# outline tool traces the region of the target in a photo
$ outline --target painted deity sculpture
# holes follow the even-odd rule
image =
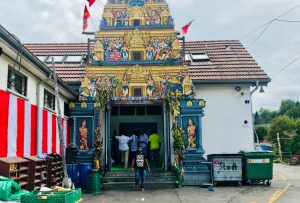
[[[147,84],[147,88],[146,88],[148,96],[151,98],[153,97],[154,86],[154,82],[152,77],[149,73]]]
[[[192,148],[196,148],[195,140],[196,136],[195,138],[196,134],[196,126],[194,124],[192,119],[190,118],[189,117],[187,130],[188,136],[188,145],[187,149]]]
[[[88,131],[87,124],[86,120],[83,120],[81,124],[81,127],[79,128],[80,136],[80,140],[81,144],[80,146],[80,150],[89,150],[87,142]]]
[[[126,98],[128,96],[129,92],[129,84],[128,77],[129,76],[125,75],[122,82],[122,94],[123,98]]]

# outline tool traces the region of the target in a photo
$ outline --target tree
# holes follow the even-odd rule
[[[285,99],[287,100],[282,100],[281,103],[280,107],[279,112],[280,115],[284,115],[287,111],[293,108],[296,104],[296,102],[290,99]]]
[[[300,155],[300,119],[297,119],[296,124],[296,132],[298,134],[294,137],[293,138],[293,142],[291,146],[292,154],[295,155]]]
[[[261,124],[260,119],[260,117],[257,111],[256,110],[254,117],[254,125],[258,125]]]
[[[285,115],[289,116],[290,117],[295,119],[300,118],[300,105],[297,105],[295,106],[291,109],[287,111]]]
[[[289,116],[283,115],[285,116],[280,116],[273,120],[272,124],[271,122],[270,130],[268,136],[267,136],[270,141],[276,144],[277,142],[277,133],[279,133],[279,134],[281,145],[282,152],[291,152],[292,150],[292,141],[293,137],[290,135],[293,135],[296,130],[296,122],[294,119],[287,117]]]
[[[261,108],[258,113],[260,118],[260,124],[267,124],[271,123],[274,118],[278,116],[278,112],[277,111],[273,111],[268,109]]]
[[[263,141],[264,141],[268,134],[269,129],[267,129],[269,128],[261,125],[259,126],[255,126],[255,131],[258,138],[260,142]],[[255,139],[256,141],[256,136]]]

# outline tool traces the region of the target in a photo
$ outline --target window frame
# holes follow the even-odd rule
[[[27,97],[28,83],[28,76],[27,76],[23,74],[19,71],[15,70],[13,67],[9,66],[8,65],[7,82],[7,88],[11,91],[16,93],[22,96]],[[15,76],[13,77],[16,77],[16,75],[21,78],[22,78],[22,90],[20,90],[16,89],[15,85],[11,84],[10,79],[11,78],[10,75],[12,72]]]
[[[49,91],[45,88],[44,87],[44,91],[43,104],[44,108],[49,109],[53,111],[56,111],[56,96]],[[50,105],[46,105],[45,99],[46,101],[46,95],[51,96],[54,100],[55,101],[51,101],[53,106],[52,108]]]

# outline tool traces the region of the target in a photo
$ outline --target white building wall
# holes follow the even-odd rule
[[[244,85],[223,85],[196,85],[196,97],[203,99],[207,102],[204,111],[205,115],[202,119],[203,146],[205,151],[205,155],[221,153],[237,153],[241,150],[254,150],[253,128],[250,90],[250,86]],[[241,87],[240,91],[235,90],[237,86]],[[249,123],[245,125],[244,120]]]
[[[33,66],[25,66],[25,68],[21,67],[19,72],[27,77],[27,93],[26,97],[19,95],[16,92],[15,96],[16,95],[27,100],[32,104],[37,105],[37,85],[40,80],[41,82],[41,79],[37,77],[32,73],[33,71]],[[3,54],[0,58],[0,89],[11,93],[15,93],[7,88],[8,70],[8,66],[13,67],[15,62]],[[45,87],[50,93],[55,94],[54,88],[48,85],[49,84],[42,83],[40,86],[40,98],[39,96],[40,107],[44,107],[44,91]],[[67,100],[66,98],[60,95],[60,103],[62,115],[64,112],[64,104]],[[17,64],[15,70],[18,70],[19,66]],[[56,104],[56,111],[54,112],[58,113],[58,109]],[[26,59],[22,59],[23,62]]]

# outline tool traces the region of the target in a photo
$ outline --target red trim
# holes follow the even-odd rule
[[[42,130],[42,153],[48,153],[48,112],[45,110],[43,110],[43,115]]]
[[[22,157],[24,156],[24,141],[25,123],[25,100],[18,98],[17,99],[17,139],[16,154],[17,156]]]
[[[0,99],[1,103],[0,108],[0,144],[0,157],[7,157],[8,151],[7,153],[8,139],[8,124],[9,108],[9,104],[10,96],[7,92],[0,90]]]
[[[69,120],[66,120],[67,124],[66,122],[66,129],[67,127],[66,132],[66,137],[67,135],[66,142],[66,148],[70,143],[70,131]]]
[[[53,114],[52,117],[52,153],[56,153],[57,152],[56,145],[56,133],[57,123],[57,119],[56,115]]]
[[[31,138],[30,151],[30,155],[33,156],[37,154],[37,106],[33,105],[31,105]]]

